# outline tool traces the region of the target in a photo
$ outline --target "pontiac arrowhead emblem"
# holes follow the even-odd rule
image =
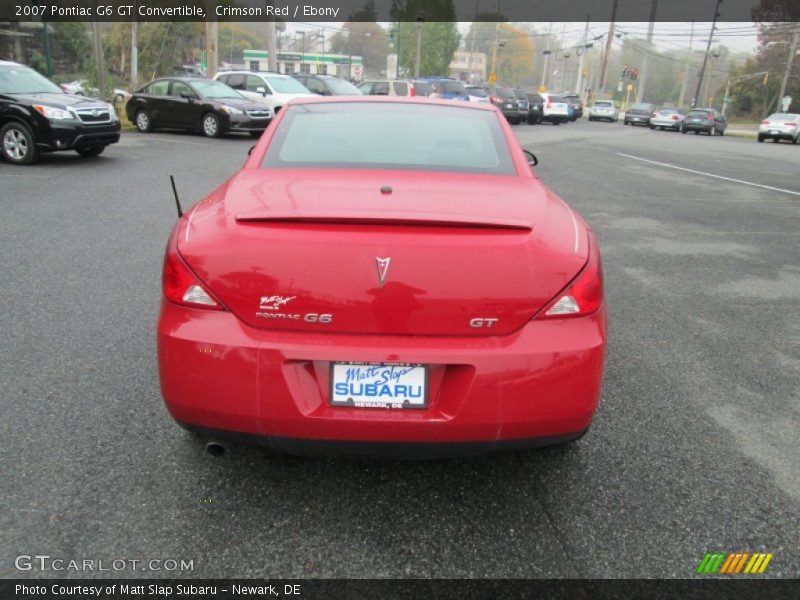
[[[378,273],[379,282],[381,289],[384,285],[385,281],[388,271],[391,259],[390,257],[382,258],[376,257],[376,261]]]

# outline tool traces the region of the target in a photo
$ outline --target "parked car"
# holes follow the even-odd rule
[[[66,83],[59,84],[59,86],[65,93],[90,97],[95,98],[99,98],[99,90],[91,86],[86,78]],[[127,99],[130,95],[128,91],[122,88],[112,88],[112,96],[114,106],[120,104]]]
[[[83,157],[92,157],[100,155],[108,145],[118,142],[120,137],[120,123],[114,107],[106,102],[64,92],[61,88],[29,67],[15,62],[0,60],[0,155],[12,164],[25,165],[35,162],[43,152],[74,150]]]
[[[289,103],[268,142],[257,145],[239,172],[179,218],[167,240],[156,338],[161,391],[170,415],[183,426],[213,440],[208,451],[219,456],[228,437],[291,452],[385,454],[400,456],[448,455],[572,442],[588,431],[600,397],[607,333],[601,262],[596,236],[582,218],[532,173],[535,156],[525,152],[493,106],[476,103],[432,103],[423,99],[364,96],[357,98],[302,98]]]
[[[357,88],[365,95],[392,96],[406,96],[411,97],[416,96],[416,89],[414,81],[398,79],[394,80],[382,79],[368,80],[361,83]]]
[[[527,121],[529,114],[529,104],[528,97],[526,92],[519,88],[512,88],[514,92],[518,102],[518,113],[520,122]]]
[[[540,122],[543,117],[543,112],[544,98],[538,93],[528,93],[527,97],[529,104],[529,110],[527,120],[528,124],[532,125]]]
[[[624,116],[624,125],[645,125],[649,126],[651,117],[655,110],[655,106],[650,103],[635,103],[626,110]]]
[[[685,133],[692,131],[696,134],[703,132],[709,135],[723,135],[727,124],[725,117],[718,111],[712,108],[699,108],[691,110],[687,113],[682,126],[681,132]]]
[[[254,102],[220,81],[197,78],[160,78],[149,83],[134,93],[126,105],[126,113],[129,120],[133,122],[141,132],[148,132],[159,128],[199,130],[208,137],[217,137],[226,132],[245,132],[256,138],[264,131],[274,116],[272,109],[260,103]]]
[[[497,107],[511,124],[516,124],[520,122],[518,104],[518,100],[514,91],[509,87],[497,85],[485,85],[484,88],[489,96],[490,103]]]
[[[476,85],[466,85],[465,87],[468,93],[469,101],[473,102],[486,103],[490,103],[488,94],[485,89],[480,86]]]
[[[239,92],[243,96],[253,101],[268,105],[277,114],[284,105],[294,98],[313,95],[305,86],[294,78],[287,75],[271,72],[227,71],[216,74],[215,80],[220,81]]]
[[[610,100],[597,100],[588,111],[588,121],[607,120],[610,122],[617,122],[619,118],[619,110],[615,102]]]
[[[560,94],[570,105],[572,107],[573,113],[570,120],[574,121],[583,116],[583,105],[579,95],[573,92],[561,92]]]
[[[650,125],[650,129],[670,129],[674,131],[680,131],[682,127],[685,116],[682,112],[677,109],[671,108],[663,108],[651,114]]]
[[[334,76],[299,73],[294,73],[293,77],[306,87],[312,93],[325,96],[357,96],[364,95],[353,84],[343,79]]]
[[[452,78],[434,77],[422,77],[421,80],[430,82],[433,86],[438,98],[444,99],[469,101],[469,97],[466,88],[462,82]]]
[[[542,94],[543,101],[544,100],[542,121],[550,122],[554,125],[558,125],[570,121],[570,104],[561,95],[548,92]]]
[[[185,77],[206,78],[206,71],[201,68],[199,64],[191,63],[173,67],[170,73],[170,77]]]
[[[800,114],[790,113],[774,113],[761,122],[758,134],[758,141],[762,142],[766,139],[771,139],[775,142],[785,139],[790,141],[794,144],[798,144],[800,140]]]

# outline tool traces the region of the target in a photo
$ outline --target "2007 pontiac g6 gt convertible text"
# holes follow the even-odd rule
[[[502,114],[491,105],[372,97],[297,100],[286,107],[267,130],[241,170],[180,218],[169,237],[163,273],[163,300],[157,332],[161,389],[170,414],[183,426],[214,438],[233,437],[288,451],[379,453],[407,456],[457,454],[568,442],[578,438],[589,428],[600,394],[606,339],[606,317],[600,256],[595,236],[583,220],[537,178]]]

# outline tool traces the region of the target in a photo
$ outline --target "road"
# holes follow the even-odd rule
[[[799,398],[800,382],[800,147],[738,139],[684,135],[584,121],[567,125],[515,126],[519,140],[540,157],[539,176],[578,210],[595,229],[602,247],[610,312],[610,341],[602,401],[591,431],[579,443],[566,447],[447,461],[383,462],[276,457],[259,448],[237,447],[222,460],[206,455],[199,442],[171,422],[159,396],[155,352],[161,262],[166,236],[176,218],[167,175],[174,174],[186,207],[223,181],[244,161],[250,138],[211,140],[188,134],[124,134],[122,142],[94,161],[68,155],[50,156],[30,169],[0,164],[2,312],[0,316],[0,460],[0,576],[79,576],[93,573],[14,570],[15,556],[40,553],[67,559],[193,559],[193,571],[124,571],[124,576],[355,577],[690,577],[706,551],[762,551],[776,554],[766,575],[797,577],[800,572]]]

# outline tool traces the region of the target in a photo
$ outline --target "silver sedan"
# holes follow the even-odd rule
[[[603,120],[607,120],[613,122],[619,121],[619,109],[613,101],[609,101],[597,100],[588,111],[588,121]]]
[[[685,117],[686,116],[676,109],[662,109],[652,114],[650,122],[650,129],[669,129],[675,131],[681,131]]]

